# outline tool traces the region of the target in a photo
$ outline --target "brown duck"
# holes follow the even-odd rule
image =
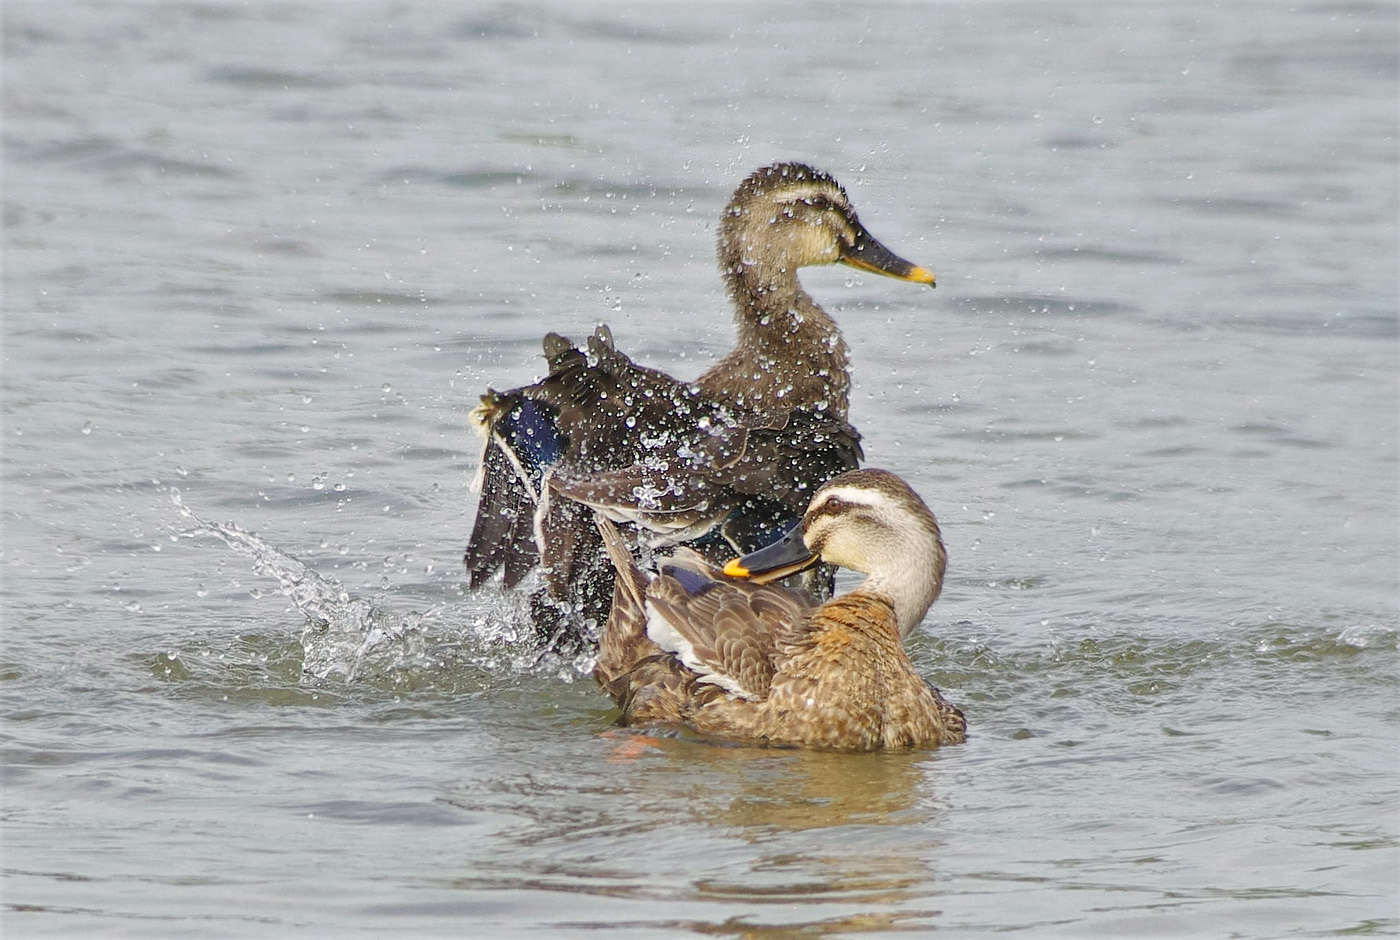
[[[653,546],[687,544],[715,559],[753,550],[796,522],[817,486],[859,464],[859,435],[847,420],[850,381],[847,345],[835,323],[797,281],[798,267],[838,262],[917,283],[934,284],[934,275],[894,255],[863,228],[842,188],[831,176],[802,164],[788,163],[761,168],[743,181],[722,214],[718,239],[719,264],[734,308],[737,333],[734,349],[692,383],[637,365],[616,349],[610,331],[601,326],[581,349],[554,333],[543,340],[550,374],[535,384],[505,392],[487,391],[472,418],[485,440],[477,484],[482,495],[464,560],[474,589],[502,571],[504,587],[513,588],[537,568],[544,576],[532,602],[532,615],[542,641],[586,646],[608,615],[613,575],[599,542],[592,509],[640,531],[641,540]]]
[[[947,559],[936,519],[921,499],[897,475],[868,468],[841,474],[815,494],[799,528],[769,547],[729,563],[722,573],[686,552],[653,575],[641,571],[617,528],[600,516],[599,524],[617,576],[611,614],[601,637],[595,676],[621,709],[624,725],[684,724],[706,735],[859,752],[887,748],[922,748],[963,742],[966,730],[964,716],[914,670],[901,640],[920,622],[940,592]],[[868,575],[858,588],[823,604],[770,582],[818,559]]]

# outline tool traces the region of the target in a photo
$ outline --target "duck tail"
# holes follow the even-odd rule
[[[647,618],[646,595],[649,579],[637,566],[624,537],[612,522],[598,514],[596,521],[606,552],[616,572],[611,609],[606,623],[600,632],[598,658],[594,671],[595,678],[624,712],[624,721],[631,710],[636,693],[644,684],[636,674],[638,670],[654,670],[659,667],[647,665],[663,657],[663,652],[646,636]]]
[[[596,514],[595,520],[609,558],[617,574],[613,604],[614,610],[622,603],[627,609],[644,610],[647,580],[642,571],[638,569],[631,552],[617,526],[601,514]]]

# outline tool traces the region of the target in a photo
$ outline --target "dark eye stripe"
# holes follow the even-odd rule
[[[869,507],[863,504],[849,501],[834,495],[828,497],[818,506],[807,511],[806,522],[808,526],[817,519],[824,517],[844,516],[849,518],[863,515],[869,511]]]

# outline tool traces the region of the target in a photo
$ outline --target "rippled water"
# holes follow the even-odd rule
[[[4,15],[4,379],[3,920],[6,936],[705,935],[754,937],[951,934],[1316,936],[1400,931],[1400,734],[1397,286],[1397,4],[780,4],[771,6],[9,3]],[[580,336],[604,319],[639,360],[691,376],[729,345],[731,326],[712,259],[713,221],[738,178],[773,158],[804,158],[838,175],[878,238],[940,274],[937,292],[830,269],[803,279],[846,328],[857,378],[852,411],[872,463],[905,474],[939,515],[952,556],[948,589],[912,642],[917,665],[969,714],[968,744],[927,754],[858,756],[737,748],[622,733],[580,664],[543,658],[513,641],[520,615],[509,598],[463,595],[460,565],[477,446],[464,425],[476,392],[534,377],[546,328]]]

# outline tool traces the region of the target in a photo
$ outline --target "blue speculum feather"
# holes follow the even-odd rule
[[[515,409],[501,422],[505,438],[510,442],[522,464],[538,474],[554,464],[560,458],[565,446],[565,440],[558,430],[554,414],[547,408],[528,399]]]
[[[706,575],[683,568],[665,565],[662,569],[663,573],[676,579],[689,596],[697,596],[714,587],[717,583]]]

